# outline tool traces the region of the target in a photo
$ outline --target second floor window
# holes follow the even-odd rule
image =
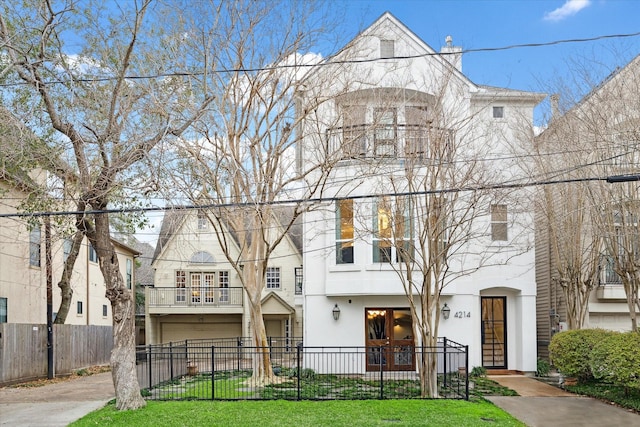
[[[507,205],[501,204],[492,204],[491,207],[491,233],[492,241],[507,241],[508,239],[507,207]]]
[[[92,262],[96,263],[98,262],[98,258],[97,253],[94,248],[92,244],[89,244],[89,261]]]
[[[0,298],[0,323],[7,323],[8,313],[8,299],[6,298]]]
[[[404,259],[403,257],[413,257],[412,230],[410,215],[409,204],[407,200],[401,199],[396,200],[395,208],[388,197],[384,197],[377,202],[374,208],[374,213],[373,258],[373,263],[383,263],[398,262]]]
[[[31,266],[40,267],[41,263],[41,230],[39,226],[35,226],[30,232],[30,248],[29,246],[30,253],[30,257],[29,261]]]
[[[132,282],[133,276],[132,271],[133,267],[131,259],[126,259],[126,284],[128,289],[132,289]]]
[[[345,200],[340,200],[336,202],[336,264],[350,264],[354,263],[354,234],[353,211],[353,199],[347,199]]]
[[[186,272],[183,270],[177,270],[175,279],[176,295],[176,302],[186,302]]]
[[[266,273],[266,289],[280,289],[281,284],[280,283],[280,267],[268,267]]]

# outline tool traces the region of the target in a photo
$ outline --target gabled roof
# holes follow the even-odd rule
[[[600,92],[604,90],[615,81],[624,77],[626,73],[631,73],[635,69],[637,70],[635,75],[637,80],[640,76],[640,54],[639,54],[623,67],[618,67],[612,72],[568,110],[559,117],[553,117],[547,128],[536,138],[542,139],[545,133],[550,133],[560,128],[565,120],[569,120],[572,114],[579,112],[582,107],[586,105]]]
[[[171,239],[182,225],[189,214],[189,210],[184,207],[178,207],[175,209],[170,209],[165,211],[164,217],[153,257],[152,264],[158,258]],[[298,252],[302,253],[302,229],[301,218],[299,215],[291,226],[287,235]],[[275,217],[279,224],[288,224],[291,220],[293,213],[293,208],[285,206],[274,206],[272,208]],[[240,246],[239,238],[231,227],[225,226],[237,245]],[[227,215],[233,215],[233,209],[227,211]]]

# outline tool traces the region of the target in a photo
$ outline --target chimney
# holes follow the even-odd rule
[[[462,72],[462,47],[453,46],[452,42],[452,38],[449,34],[445,39],[446,45],[442,47],[440,52],[443,58],[445,59],[459,71]]]
[[[551,120],[554,120],[558,118],[559,114],[559,94],[555,93],[550,96],[551,112]]]

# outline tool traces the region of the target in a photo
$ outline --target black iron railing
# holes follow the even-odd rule
[[[138,372],[140,385],[148,399],[169,400],[265,400],[270,399],[307,400],[393,399],[436,398],[469,399],[468,368],[468,347],[444,338],[440,339],[435,347],[405,346],[400,354],[383,347],[304,347],[301,341],[292,346],[286,343],[297,340],[290,338],[271,338],[269,347],[256,347],[245,345],[252,340],[239,338],[227,340],[194,340],[146,347],[138,352]],[[269,352],[274,378],[269,384],[257,383],[252,377],[255,361],[259,360],[264,351]],[[434,395],[425,394],[420,374],[422,361],[435,361],[437,390]],[[373,352],[380,355],[373,364],[370,356]],[[402,357],[401,364],[394,364],[393,357]]]

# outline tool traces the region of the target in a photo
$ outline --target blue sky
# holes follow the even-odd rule
[[[352,0],[343,2],[347,27],[355,31],[369,25],[385,12],[389,11],[438,52],[447,35],[452,35],[454,45],[467,49],[498,47],[520,44],[552,42],[557,40],[589,38],[606,35],[635,33],[640,32],[640,1],[633,0],[385,0]],[[577,43],[570,43],[545,47],[521,48],[498,52],[471,52],[463,55],[463,72],[476,83],[517,89],[547,92],[546,85],[560,75],[566,74],[568,66],[566,58],[584,57],[602,63],[610,72],[618,65],[623,65],[640,53],[640,36],[626,38]]]

